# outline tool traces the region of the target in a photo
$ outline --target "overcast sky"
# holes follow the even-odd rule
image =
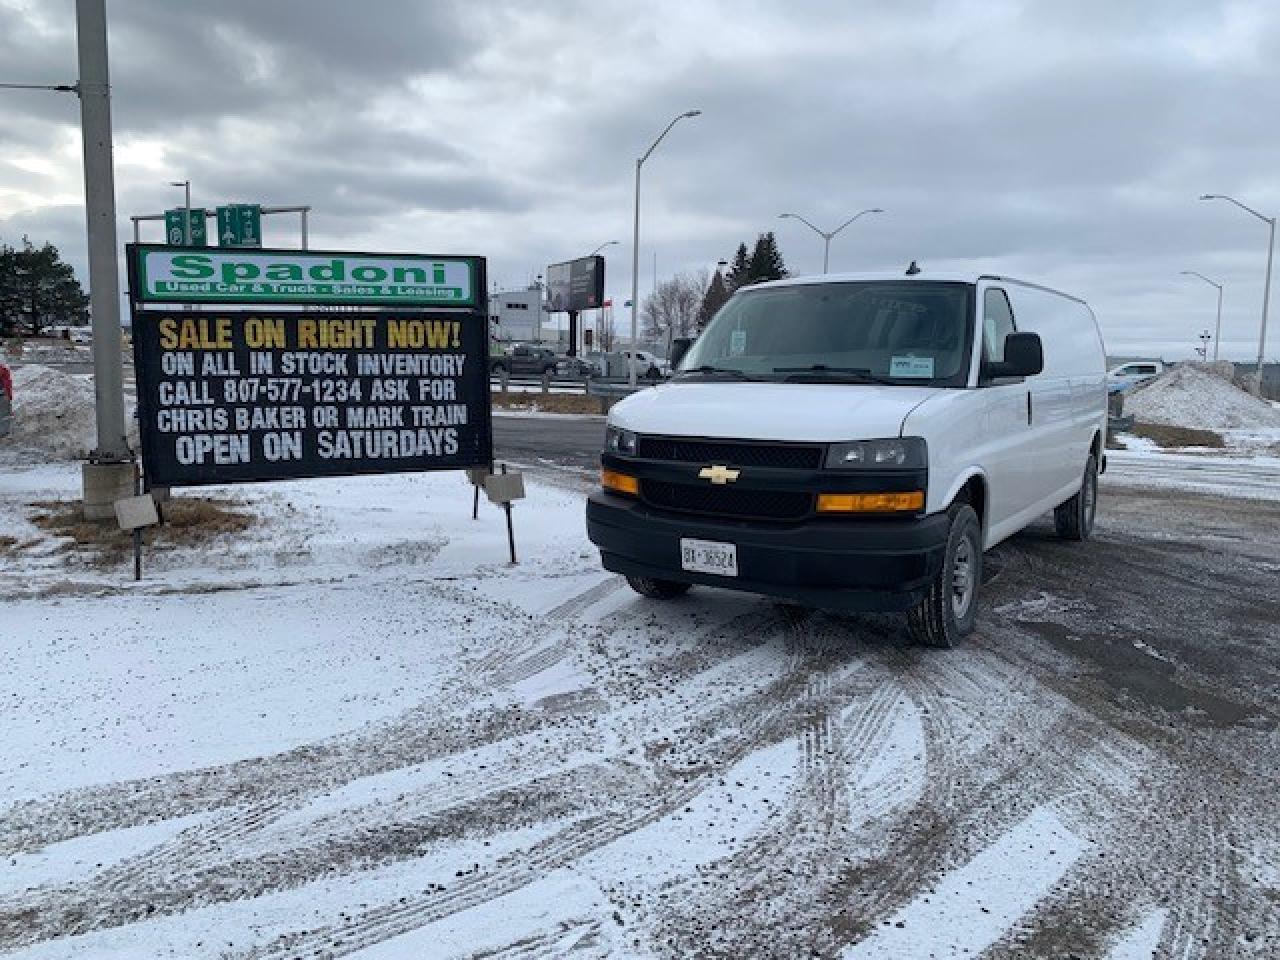
[[[629,294],[634,162],[673,115],[697,107],[704,115],[681,122],[644,166],[640,288],[679,270],[708,267],[771,228],[793,273],[821,270],[822,238],[777,213],[794,210],[828,230],[867,206],[888,211],[861,219],[832,242],[832,270],[898,269],[917,258],[926,269],[975,268],[1043,282],[1082,296],[1095,307],[1111,352],[1186,356],[1214,317],[1215,291],[1180,270],[1194,269],[1225,283],[1223,353],[1244,360],[1256,355],[1267,241],[1267,225],[1225,202],[1197,202],[1200,193],[1229,193],[1270,216],[1280,210],[1280,2],[1090,0],[708,3],[604,0],[576,3],[290,0],[108,0],[120,243],[129,238],[129,216],[181,205],[181,192],[166,181],[191,179],[195,206],[231,201],[311,205],[313,248],[482,254],[503,286],[524,285],[548,263],[584,255],[608,239],[608,290],[618,304]],[[54,241],[86,277],[77,102],[68,94],[0,90],[0,240]],[[73,0],[0,0],[0,82],[67,83],[76,76]],[[295,245],[297,221],[280,216],[264,225],[268,244]],[[1273,317],[1267,358],[1280,357],[1280,323]]]

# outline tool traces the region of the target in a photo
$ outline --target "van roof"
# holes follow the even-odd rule
[[[799,285],[840,282],[896,281],[920,282],[944,282],[974,284],[983,280],[993,280],[1005,283],[1014,283],[1058,295],[1085,304],[1083,299],[1047,286],[1001,275],[957,272],[935,272],[923,271],[919,274],[910,276],[901,271],[875,271],[871,272],[837,273],[791,277],[785,279],[754,284],[744,289],[773,288]]]

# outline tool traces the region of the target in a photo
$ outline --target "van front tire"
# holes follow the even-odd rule
[[[1090,453],[1086,463],[1081,489],[1077,494],[1056,508],[1054,514],[1056,532],[1060,538],[1077,542],[1087,540],[1091,534],[1096,513],[1097,499],[1098,470],[1096,458]]]
[[[981,526],[976,513],[968,503],[957,503],[948,511],[951,519],[942,567],[918,605],[907,613],[908,628],[914,640],[921,645],[938,648],[954,648],[974,629],[983,562]]]

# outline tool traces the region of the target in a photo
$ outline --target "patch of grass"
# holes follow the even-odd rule
[[[159,550],[202,545],[224,535],[243,532],[257,521],[253,515],[243,511],[235,501],[211,498],[178,497],[162,505],[163,525],[143,530],[143,542],[148,549]],[[118,565],[132,554],[132,535],[119,529],[115,520],[91,521],[84,518],[81,505],[78,501],[44,501],[29,504],[36,511],[30,519],[37,527],[63,539],[62,550],[79,554],[92,565],[106,567]]]
[[[4,554],[13,550],[19,542],[18,538],[7,535],[0,535],[0,554]]]
[[[1159,424],[1135,423],[1131,431],[1135,435],[1149,439],[1163,448],[1194,447],[1225,448],[1223,436],[1215,431]]]
[[[516,410],[535,410],[543,412],[578,414],[602,414],[602,400],[598,397],[584,394],[530,393],[509,393],[505,395],[495,391],[492,395],[492,405],[495,410],[505,409]]]

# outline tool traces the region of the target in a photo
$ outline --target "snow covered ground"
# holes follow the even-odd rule
[[[472,521],[470,489],[459,475],[399,475],[212,489],[260,518],[255,527],[207,546],[152,551],[139,585],[125,565],[103,567],[30,524],[31,503],[75,496],[76,464],[0,470],[0,848],[0,955],[27,960],[62,958],[505,957],[1050,957],[1270,957],[1280,945],[1275,903],[1280,828],[1254,785],[1275,782],[1274,690],[1234,674],[1198,679],[1199,617],[1240,624],[1235,642],[1254,650],[1276,602],[1263,596],[1277,573],[1264,553],[1221,553],[1197,575],[1166,504],[1160,538],[1143,537],[1149,509],[1133,499],[1086,555],[1032,533],[992,555],[982,629],[971,646],[941,656],[906,647],[896,618],[794,617],[765,600],[705,589],[667,607],[639,599],[601,569],[584,533],[581,480],[543,473],[515,509],[520,565],[507,564],[504,515],[486,502]],[[1233,577],[1249,615],[1197,598],[1180,606],[1188,576]],[[1169,544],[1148,585],[1122,584],[1123,571]],[[1147,631],[1135,614],[1167,609],[1169,620]],[[1231,641],[1215,646],[1216,666],[1233,662]]]

